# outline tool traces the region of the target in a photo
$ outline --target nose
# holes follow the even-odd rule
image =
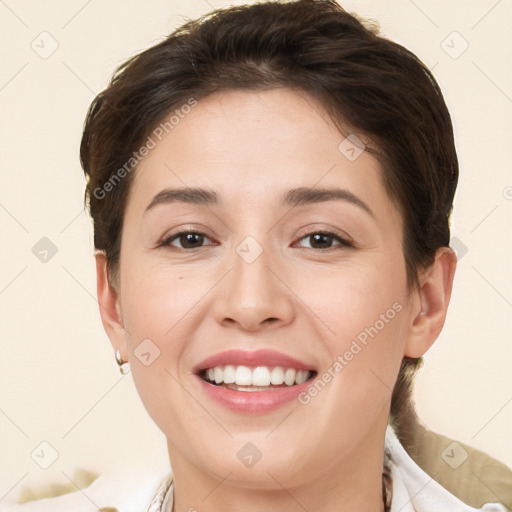
[[[214,308],[214,313],[216,321],[225,327],[240,329],[253,332],[278,328],[289,324],[293,321],[295,313],[292,293],[285,283],[285,279],[273,268],[265,250],[255,261],[248,262],[236,252],[231,260],[232,268],[223,281],[216,298]],[[275,264],[276,269],[280,266]]]

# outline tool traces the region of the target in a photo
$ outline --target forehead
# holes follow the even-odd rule
[[[392,205],[383,186],[380,166],[375,157],[360,148],[358,140],[348,133],[340,133],[320,104],[307,94],[286,89],[276,89],[268,91],[227,91],[214,94],[200,100],[162,134],[160,128],[160,141],[154,134],[155,146],[137,167],[132,185],[132,201],[138,209],[145,208],[152,197],[166,187],[207,187],[218,191],[220,202],[226,198],[243,201],[247,205],[276,200],[286,190],[298,187],[343,187],[372,204],[377,215],[387,213]]]

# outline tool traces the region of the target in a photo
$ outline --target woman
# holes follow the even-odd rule
[[[128,361],[136,387],[150,416],[166,436],[172,473],[148,486],[138,504],[130,487],[117,497],[96,483],[93,510],[210,511],[226,510],[405,511],[507,510],[499,499],[470,506],[422,470],[409,455],[422,452],[410,397],[412,379],[423,355],[438,337],[445,320],[456,264],[450,241],[449,220],[459,172],[450,116],[432,73],[408,50],[384,38],[329,0],[303,0],[231,8],[185,24],[163,41],[126,62],[89,108],[81,148],[81,161],[88,180],[86,195],[94,224],[98,293],[102,321],[123,371]],[[470,482],[460,481],[458,490],[462,496]]]

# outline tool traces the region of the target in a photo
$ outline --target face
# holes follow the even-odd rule
[[[147,410],[167,438],[173,470],[188,467],[217,478],[228,477],[241,485],[270,486],[268,472],[284,486],[306,482],[313,474],[341,473],[364,458],[364,453],[382,446],[393,386],[406,348],[412,316],[416,314],[409,300],[402,243],[403,220],[383,186],[382,171],[376,159],[353,144],[334,127],[321,107],[307,95],[281,89],[262,92],[239,91],[218,93],[203,99],[153,148],[135,172],[125,215],[121,249],[118,306],[125,331],[114,342],[130,362],[134,381]]]

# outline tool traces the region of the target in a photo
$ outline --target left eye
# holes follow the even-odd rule
[[[319,232],[315,233],[311,233],[301,238],[300,242],[310,239],[310,245],[308,246],[300,245],[303,247],[308,247],[314,249],[328,249],[333,247],[333,243],[336,241],[338,246],[343,246],[350,247],[353,245],[351,243],[335,234],[330,232]]]

